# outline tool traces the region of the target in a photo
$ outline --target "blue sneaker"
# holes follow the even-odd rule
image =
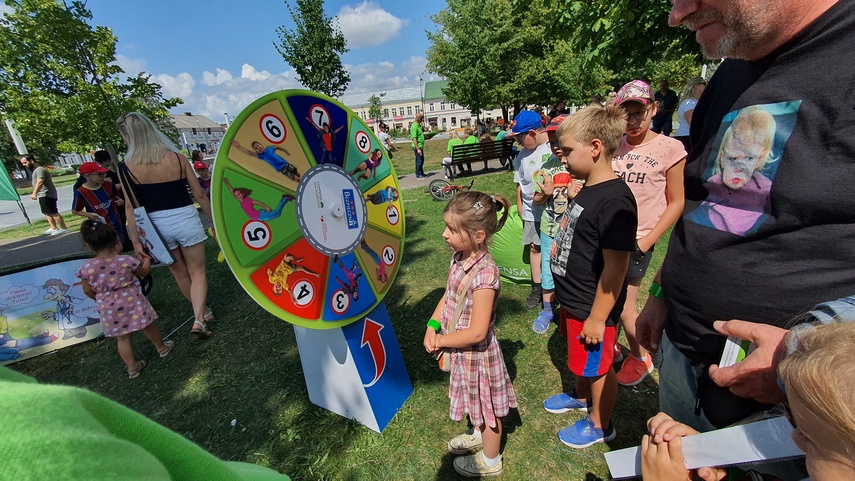
[[[583,402],[566,393],[559,393],[548,398],[543,404],[545,410],[551,413],[559,414],[567,412],[571,410],[577,410],[589,412],[591,408],[590,402]]]
[[[605,442],[613,440],[617,435],[612,423],[606,431],[595,427],[589,416],[586,417],[578,421],[572,426],[561,429],[558,433],[558,437],[561,442],[566,445],[575,448],[585,448],[597,443]]]
[[[533,323],[532,328],[537,334],[544,334],[548,329],[551,323],[553,318],[550,314],[552,313],[544,310],[539,313],[537,317]]]

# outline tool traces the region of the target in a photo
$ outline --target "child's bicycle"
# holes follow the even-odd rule
[[[470,182],[468,186],[463,186],[455,185],[444,179],[437,179],[432,181],[431,181],[428,187],[428,191],[433,198],[438,201],[447,201],[456,195],[459,191],[471,189],[474,183],[474,179]]]

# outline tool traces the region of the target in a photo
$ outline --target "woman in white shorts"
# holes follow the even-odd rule
[[[191,332],[201,339],[212,336],[206,322],[213,319],[213,314],[206,304],[207,290],[205,247],[206,236],[196,209],[186,192],[189,187],[195,199],[207,215],[211,216],[210,204],[187,159],[179,153],[172,142],[144,115],[134,112],[123,115],[117,121],[117,127],[128,147],[124,162],[129,174],[129,181],[136,194],[138,202],[143,205],[176,261],[168,266],[183,295],[192,303],[195,320]],[[140,242],[136,225],[129,221],[128,232],[137,254],[144,254],[143,246]],[[125,205],[129,220],[134,218],[132,203],[126,198]]]

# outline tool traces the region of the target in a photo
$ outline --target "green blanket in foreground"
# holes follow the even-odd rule
[[[29,480],[70,479],[177,480],[182,479],[276,481],[287,481],[288,477],[261,466],[220,460],[180,435],[117,403],[87,390],[68,386],[38,384],[36,380],[0,366],[0,424],[5,431],[0,439],[0,450],[3,454],[2,470],[4,479]]]

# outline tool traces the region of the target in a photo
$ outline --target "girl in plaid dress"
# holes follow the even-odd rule
[[[507,198],[471,191],[458,194],[447,205],[443,215],[446,226],[443,237],[454,253],[448,278],[446,292],[435,309],[424,338],[424,345],[428,352],[434,353],[446,350],[450,353],[451,363],[449,395],[451,420],[459,421],[467,414],[474,430],[458,436],[448,442],[449,451],[455,454],[467,454],[483,447],[481,452],[456,458],[453,464],[456,472],[468,477],[500,475],[503,469],[500,448],[502,429],[501,418],[507,415],[510,408],[517,408],[517,400],[494,329],[496,305],[500,289],[499,270],[487,248],[487,240],[504,225],[508,215],[509,202]],[[501,219],[496,215],[501,211]]]

